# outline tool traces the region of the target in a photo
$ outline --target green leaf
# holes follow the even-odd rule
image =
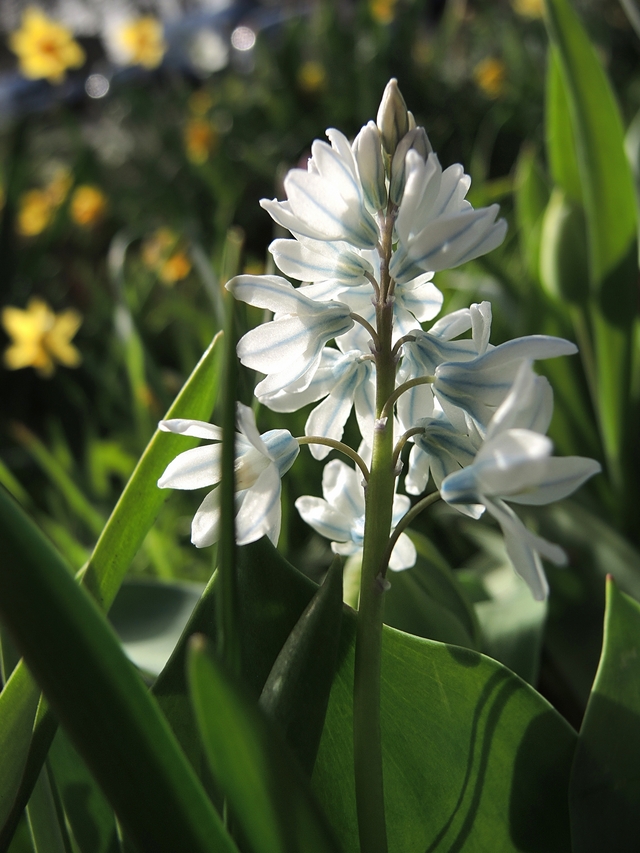
[[[542,217],[549,198],[549,189],[536,155],[535,149],[526,143],[521,149],[516,165],[514,184],[514,199],[519,241],[529,274],[536,281],[539,276],[539,261]]]
[[[64,817],[55,797],[53,787],[46,766],[42,770],[34,788],[26,812],[35,853],[71,853],[70,843],[64,821]]]
[[[216,853],[236,849],[179,747],[163,715],[121,649],[120,644],[95,603],[77,583],[51,545],[10,498],[0,492],[0,541],[4,558],[0,570],[0,616],[14,636],[17,645],[51,705],[108,798],[127,833],[140,849],[173,852],[178,849]]]
[[[336,557],[323,582],[287,639],[272,668],[260,698],[260,707],[277,725],[305,771],[311,777],[320,741],[336,664],[342,615],[342,567],[340,558]]]
[[[582,204],[583,197],[581,177],[576,152],[576,143],[569,110],[569,105],[557,49],[552,48],[548,52],[545,111],[545,143],[552,180],[575,203]]]
[[[593,301],[590,320],[593,328],[597,379],[596,400],[601,432],[611,478],[620,490],[620,510],[628,512],[629,497],[638,487],[624,463],[627,443],[635,440],[629,427],[629,389],[631,366],[631,332],[637,306],[637,218],[634,182],[624,148],[624,133],[620,113],[602,65],[579,19],[566,0],[546,0],[547,22],[550,38],[557,51],[558,62],[573,133],[588,234],[590,285]]]
[[[390,572],[388,576],[391,586],[385,598],[384,622],[410,634],[479,650],[481,643],[479,627],[472,607],[452,570],[425,537],[413,531],[408,532],[416,547],[418,554],[416,565],[410,570],[395,573]]]
[[[154,435],[131,477],[110,517],[82,574],[83,582],[100,605],[108,610],[132,560],[170,493],[157,488],[157,480],[167,465],[179,452],[197,444],[197,440],[158,431]],[[221,336],[217,334],[167,413],[166,418],[185,417],[196,419],[209,419],[217,395]],[[14,726],[20,727],[22,716],[28,717],[38,689],[20,662],[17,669],[22,671],[20,678],[28,680],[29,687],[10,693],[0,705],[0,738],[6,737],[17,748],[21,744],[22,768],[18,771],[19,758],[15,756],[18,779],[28,759],[29,742],[17,732],[14,736]],[[46,742],[31,755],[42,760],[31,761],[29,777],[24,776],[20,800],[16,802],[15,812],[7,811],[7,804],[15,798],[15,788],[3,788],[0,780],[0,839],[13,831],[46,755]],[[49,726],[51,738],[56,728]]]
[[[573,201],[560,189],[556,188],[553,192],[543,217],[540,247],[540,257],[539,266],[541,283],[549,295],[557,299],[583,304],[588,297],[588,281],[586,224],[582,207]]]
[[[600,853],[604,850],[614,850],[618,853],[636,853],[640,834],[640,775],[638,771],[640,764],[640,604],[618,590],[610,578],[607,585],[607,604],[602,655],[577,745],[570,789],[571,821],[574,853]]]
[[[576,734],[542,697],[503,666],[475,652],[417,638],[385,627],[383,637],[382,686],[382,732],[389,853],[412,853],[489,850],[538,853],[566,853],[570,848],[567,788]],[[355,794],[350,769],[353,763],[351,706],[353,685],[354,622],[345,619],[343,636],[344,658],[335,680],[313,781],[314,790],[346,851],[358,852]]]
[[[151,579],[130,578],[125,580],[118,593],[109,613],[109,619],[120,639],[128,658],[144,672],[157,676],[165,666],[178,642],[187,623],[204,590],[203,585],[194,583],[162,582]]]
[[[232,812],[254,853],[291,853],[303,850],[312,853],[335,853],[339,848],[310,790],[307,780],[276,731],[254,705],[250,697],[235,685],[208,651],[203,635],[196,635],[191,639],[188,665],[189,679],[196,716],[212,771],[227,799]]]
[[[63,731],[59,729],[52,745],[47,763],[54,779],[64,808],[65,815],[79,853],[119,853],[120,849],[114,813],[105,799],[92,776]]]

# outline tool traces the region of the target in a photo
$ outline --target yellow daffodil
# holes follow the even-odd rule
[[[396,13],[397,0],[370,0],[369,4],[369,8],[371,15],[375,21],[381,24],[388,24],[392,22]]]
[[[170,285],[185,278],[191,270],[191,263],[188,257],[184,251],[181,250],[171,255],[162,265],[159,270],[159,277],[163,283]]]
[[[512,0],[512,6],[515,12],[520,16],[532,19],[538,19],[543,17],[544,9],[544,0]]]
[[[13,341],[4,353],[4,364],[10,369],[15,370],[31,366],[43,377],[49,377],[54,373],[56,362],[69,367],[77,367],[81,360],[81,353],[70,343],[81,324],[83,318],[75,309],[69,309],[56,315],[45,301],[37,297],[32,297],[25,310],[14,307],[5,307],[2,312],[2,324]]]
[[[498,98],[504,91],[506,80],[507,69],[504,63],[498,59],[489,57],[478,63],[474,69],[473,75],[476,83],[485,95],[492,99]]]
[[[75,40],[70,30],[50,18],[38,8],[32,7],[26,9],[23,15],[21,28],[9,36],[9,47],[18,56],[20,71],[28,79],[45,79],[57,84],[63,82],[67,69],[80,67],[85,62],[85,52]]]
[[[107,199],[103,192],[97,187],[89,184],[84,184],[79,186],[75,189],[70,201],[70,215],[72,220],[81,227],[90,228],[102,219],[107,206]]]
[[[19,200],[16,224],[16,230],[20,236],[33,237],[43,232],[51,222],[55,208],[46,190],[38,189],[33,189],[22,194]]]
[[[167,48],[164,36],[162,23],[152,16],[146,15],[123,23],[111,36],[111,46],[115,57],[120,64],[127,65],[139,65],[149,69],[157,68],[162,61]]]
[[[303,63],[298,70],[297,78],[300,88],[307,93],[314,93],[323,89],[326,84],[326,71],[323,65],[319,62],[312,60],[308,60]]]
[[[193,163],[200,165],[206,162],[214,149],[217,141],[217,136],[215,130],[209,122],[200,118],[195,118],[188,121],[184,130],[184,141],[187,157]]]

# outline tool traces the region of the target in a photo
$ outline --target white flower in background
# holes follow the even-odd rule
[[[274,393],[306,376],[306,384],[310,382],[319,364],[324,344],[353,327],[349,306],[338,302],[318,303],[310,299],[284,279],[276,276],[263,276],[241,275],[227,283],[226,288],[239,300],[274,312],[274,320],[263,324],[245,334],[238,343],[237,352],[242,364],[268,375],[255,389],[257,396]]]
[[[482,504],[501,526],[508,555],[517,573],[526,581],[537,601],[547,597],[548,586],[541,563],[541,556],[559,565],[566,564],[566,555],[560,547],[529,531],[508,504],[543,505],[567,497],[602,468],[597,461],[581,457],[553,458],[551,440],[534,429],[547,427],[550,419],[550,389],[546,381],[532,373],[529,363],[521,366],[511,390],[489,424],[486,437],[472,464],[446,477],[441,486],[441,497],[450,504]]]
[[[239,545],[247,544],[267,535],[275,545],[278,539],[281,523],[281,478],[292,465],[299,452],[299,445],[287,429],[272,430],[259,435],[252,409],[238,403],[238,424],[240,432],[236,433],[235,463],[236,513],[236,540]],[[210,440],[216,442],[183,452],[170,463],[158,482],[158,487],[190,490],[218,485],[221,475],[222,430],[217,426],[197,420],[173,419],[160,422],[159,428],[164,431]],[[220,502],[218,489],[214,488],[205,498],[195,514],[191,528],[193,544],[197,547],[207,547],[219,539]]]
[[[334,552],[346,556],[352,555],[361,551],[363,544],[365,513],[364,494],[360,474],[339,460],[332,460],[324,467],[322,485],[324,499],[311,496],[302,496],[296,500],[295,505],[304,521],[321,535],[332,540],[331,547]],[[402,532],[390,557],[389,568],[396,571],[412,567],[416,560],[416,550],[408,536]],[[394,499],[392,527],[395,527],[411,506],[409,498],[397,494]]]

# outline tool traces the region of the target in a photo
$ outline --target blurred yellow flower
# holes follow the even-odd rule
[[[187,157],[193,163],[200,165],[206,162],[214,149],[217,141],[217,135],[215,130],[209,122],[200,118],[193,118],[188,121],[184,130],[184,141]]]
[[[71,341],[83,321],[80,313],[73,309],[66,310],[56,315],[43,299],[32,297],[25,310],[12,307],[5,307],[2,312],[2,324],[12,340],[4,355],[4,363],[11,371],[30,366],[34,367],[41,376],[49,377],[54,373],[56,362],[69,367],[77,367],[81,360],[81,354]]]
[[[26,237],[31,237],[40,234],[51,222],[55,208],[47,191],[39,189],[33,189],[22,194],[19,200],[16,224],[16,229],[19,235]]]
[[[194,114],[198,116],[202,116],[206,115],[213,105],[213,99],[209,91],[205,89],[199,89],[191,94],[188,99],[188,109]]]
[[[504,63],[498,59],[488,57],[477,64],[474,69],[473,75],[476,83],[486,96],[493,99],[498,98],[504,91],[506,79],[507,69]]]
[[[74,39],[70,30],[50,18],[37,7],[28,7],[23,15],[21,28],[9,35],[9,47],[18,56],[20,72],[29,79],[46,79],[53,83],[63,83],[67,69],[79,67],[85,62],[85,54],[83,49]]]
[[[326,71],[323,65],[319,62],[312,60],[307,60],[299,67],[297,76],[299,85],[302,90],[308,93],[314,93],[324,88],[326,83]]]
[[[58,166],[55,170],[48,184],[46,185],[45,190],[53,207],[59,207],[65,200],[73,184],[73,179],[72,172],[65,166]]]
[[[107,205],[107,199],[105,195],[98,187],[84,183],[76,188],[71,198],[70,207],[70,211],[71,219],[77,224],[82,227],[90,228],[103,218]]]
[[[369,10],[374,20],[381,24],[388,24],[392,22],[395,16],[396,10],[397,0],[369,0]]]
[[[544,13],[544,0],[511,0],[514,11],[521,16],[533,19],[542,18]]]
[[[152,16],[145,15],[122,24],[118,30],[113,34],[113,41],[118,60],[123,64],[130,65],[140,65],[149,70],[158,67],[162,61],[167,48],[164,36],[162,23]]]
[[[156,270],[164,259],[168,257],[172,249],[176,244],[178,240],[178,235],[169,228],[159,228],[146,238],[143,242],[141,252],[143,263],[150,269]]]
[[[172,284],[185,278],[191,270],[191,263],[185,252],[180,250],[169,257],[161,266],[159,270],[159,278],[166,284]]]

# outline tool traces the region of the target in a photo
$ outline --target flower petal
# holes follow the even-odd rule
[[[389,569],[396,571],[405,570],[414,566],[417,558],[416,548],[410,538],[405,533],[401,533],[393,549],[389,562]]]
[[[207,445],[182,452],[170,463],[158,481],[158,488],[174,488],[188,490],[212,486],[220,481],[221,444]]]
[[[218,540],[219,536],[220,509],[219,502],[219,491],[217,488],[208,493],[202,502],[193,519],[191,529],[191,541],[197,548],[207,547],[213,544]]]
[[[161,431],[169,432],[187,436],[218,441],[222,440],[222,429],[215,425],[203,421],[184,419],[167,419],[159,422],[158,427]]]
[[[244,545],[256,541],[266,534],[275,545],[279,536],[281,520],[281,512],[280,497],[281,485],[279,473],[275,465],[270,464],[260,475],[252,487],[245,492],[241,505],[236,516],[236,536],[238,545]]]

